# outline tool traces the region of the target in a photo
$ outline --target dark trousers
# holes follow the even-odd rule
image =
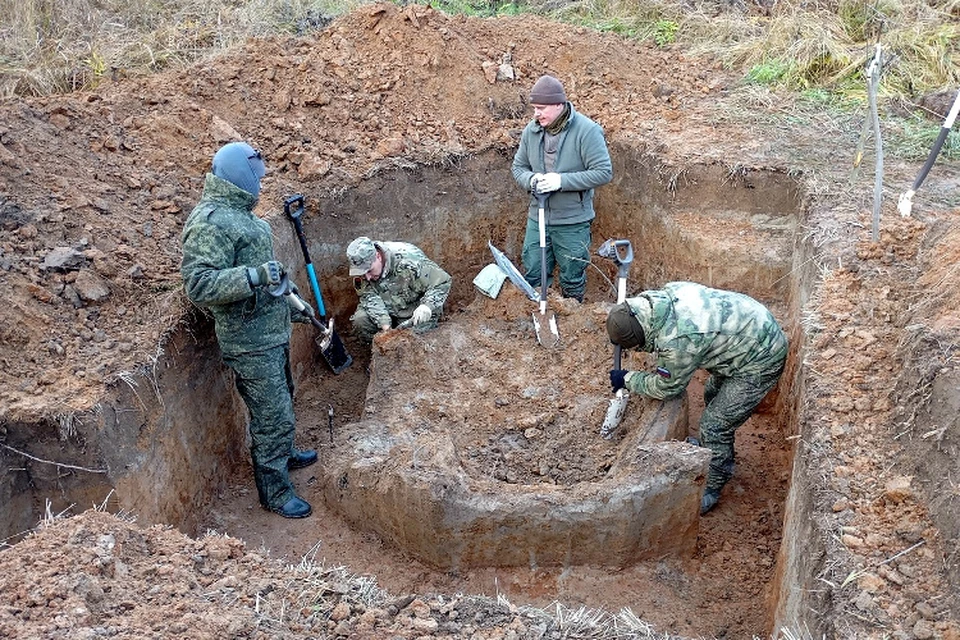
[[[582,301],[586,284],[586,270],[591,258],[589,250],[592,236],[591,221],[566,225],[546,225],[546,261],[549,286],[554,268],[558,267],[561,295]],[[522,252],[522,260],[525,271],[524,277],[538,292],[541,285],[541,252],[539,244],[539,226],[537,221],[528,218]]]
[[[229,356],[224,355],[224,361],[235,373],[236,386],[247,407],[250,416],[251,454],[255,481],[261,504],[270,509],[278,509],[296,495],[288,473],[288,461],[293,451],[295,423],[293,408],[293,381],[289,361],[289,345],[282,345],[262,351]]]

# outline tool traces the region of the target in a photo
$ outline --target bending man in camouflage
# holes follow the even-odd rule
[[[367,237],[361,236],[350,243],[346,251],[359,300],[358,308],[351,318],[356,335],[370,341],[376,333],[403,325],[412,325],[417,333],[435,328],[451,288],[451,277],[416,246],[408,243],[374,241]]]
[[[289,286],[283,265],[275,260],[270,225],[253,214],[265,169],[261,155],[246,143],[234,142],[223,146],[213,158],[212,172],[206,175],[201,199],[189,216],[182,233],[183,254],[181,272],[187,297],[194,303],[211,311],[223,360],[236,373],[236,386],[250,413],[251,454],[255,481],[262,506],[287,518],[301,518],[311,514],[311,506],[296,495],[287,470],[308,466],[317,460],[317,452],[294,450],[293,380],[289,363],[289,343],[291,335],[291,310],[281,292]]]
[[[701,505],[701,515],[717,505],[721,490],[733,473],[735,431],[744,423],[782,374],[788,350],[787,338],[769,310],[757,301],[743,294],[709,288],[690,282],[672,282],[657,290],[645,291],[615,306],[608,314],[607,329],[611,341],[625,349],[633,348],[655,354],[656,372],[611,370],[610,377],[614,392],[621,388],[657,399],[668,399],[683,393],[696,369],[705,369],[711,374],[704,386],[705,406],[699,424],[700,442],[713,452]]]

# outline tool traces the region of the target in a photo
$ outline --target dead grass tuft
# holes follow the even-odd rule
[[[43,95],[93,89],[104,79],[148,74],[185,65],[242,42],[249,37],[280,33],[300,33],[326,25],[332,16],[360,5],[359,0],[251,0],[236,2],[217,0],[141,0],[96,2],[92,0],[1,0],[0,6],[5,22],[0,31],[0,98]]]

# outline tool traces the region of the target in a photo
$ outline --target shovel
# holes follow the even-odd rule
[[[304,212],[304,195],[296,195],[286,199],[284,203],[285,214],[292,220],[306,264],[306,268],[316,302],[319,318],[308,312],[312,324],[321,330],[321,336],[317,338],[317,343],[320,347],[323,358],[334,374],[339,374],[352,363],[352,358],[346,351],[342,341],[334,329],[332,318],[328,324],[326,318],[326,312],[314,268],[310,258],[301,219]],[[288,294],[288,301],[295,307],[303,311],[310,308],[295,294]]]
[[[626,295],[626,280],[630,265],[633,259],[632,245],[629,240],[606,240],[596,252],[599,256],[613,260],[618,267],[617,304],[624,302]],[[605,439],[611,439],[614,432],[619,425],[626,410],[629,394],[626,389],[619,389],[609,404],[600,432],[601,437]],[[622,349],[620,345],[614,345],[613,369],[621,369],[621,363]]]
[[[312,324],[320,330],[320,334],[316,339],[316,343],[320,348],[322,356],[335,375],[339,374],[352,363],[352,357],[347,354],[343,345],[333,328],[333,320],[326,324],[320,321],[310,307],[294,292],[288,292],[286,296],[289,304],[310,318]]]
[[[507,276],[507,278],[531,300],[535,302],[539,300],[538,294],[504,253],[497,248],[488,239],[488,245],[494,258],[495,262]]]
[[[538,202],[539,209],[538,214],[539,242],[541,257],[541,289],[539,303],[539,313],[533,313],[533,322],[538,342],[542,345],[548,347],[555,347],[559,344],[560,338],[555,313],[547,310],[547,286],[546,237],[545,208],[549,193],[542,193],[534,191],[534,194]],[[548,336],[544,327],[549,328],[549,336]]]

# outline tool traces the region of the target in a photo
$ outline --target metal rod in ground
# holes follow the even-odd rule
[[[874,129],[875,145],[875,174],[874,197],[872,228],[872,241],[877,242],[879,238],[879,223],[882,200],[883,160],[883,150],[877,102],[877,97],[882,56],[879,42],[876,46],[876,53],[867,70],[867,80],[870,111]]]
[[[332,405],[328,405],[328,423],[329,439],[330,443],[333,443],[333,424],[334,410]]]

